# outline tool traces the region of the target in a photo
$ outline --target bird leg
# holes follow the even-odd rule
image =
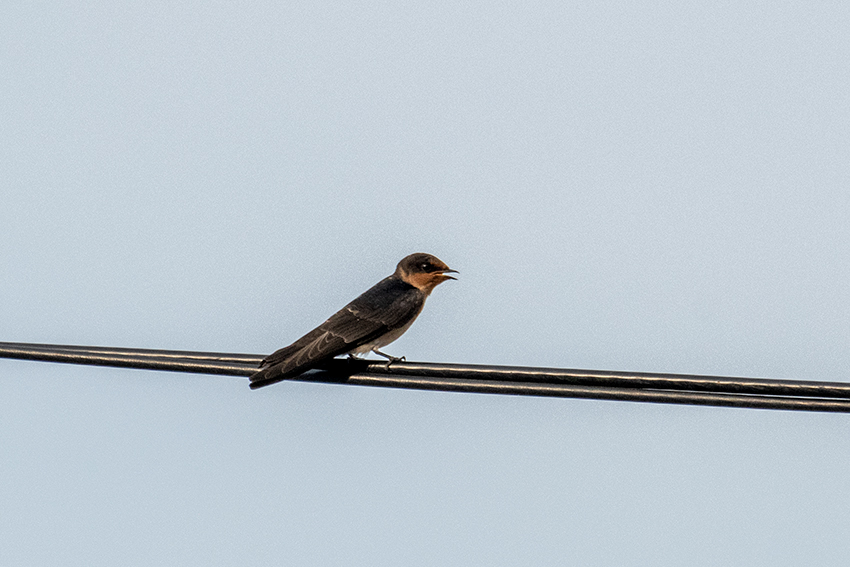
[[[375,348],[371,349],[371,351],[376,354],[389,359],[386,365],[386,369],[389,369],[390,365],[395,362],[405,361],[406,359],[404,356],[400,357],[395,357],[387,354],[380,351]]]

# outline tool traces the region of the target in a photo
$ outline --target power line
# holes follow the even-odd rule
[[[579,398],[773,409],[839,412],[850,412],[850,383],[742,378],[672,374],[436,363],[396,362],[389,366],[384,361],[357,361],[335,359],[294,379],[298,381],[463,392]],[[263,357],[259,355],[124,348],[0,342],[0,357],[67,363],[222,375],[249,376],[254,373]]]

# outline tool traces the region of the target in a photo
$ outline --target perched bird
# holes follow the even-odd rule
[[[422,253],[413,253],[399,262],[394,273],[381,281],[352,301],[319,326],[290,345],[275,352],[264,359],[260,365],[261,369],[250,377],[250,388],[255,389],[296,376],[324,361],[343,354],[351,356],[373,352],[387,358],[390,363],[401,359],[382,353],[378,349],[398,339],[411,325],[423,308],[426,299],[436,286],[444,281],[454,278],[447,273],[458,273],[433,255]]]

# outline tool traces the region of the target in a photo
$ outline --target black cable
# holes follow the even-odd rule
[[[397,362],[389,366],[383,361],[354,361],[335,359],[294,379],[300,381],[450,391],[585,398],[704,405],[817,411],[850,412],[850,383],[720,377],[649,373],[409,362]],[[165,350],[16,343],[0,343],[0,357],[95,365],[225,375],[250,376],[263,357],[258,355]]]

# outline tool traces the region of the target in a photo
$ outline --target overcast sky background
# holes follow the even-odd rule
[[[133,5],[94,1],[7,3],[0,9],[0,296],[0,340],[265,354],[291,342],[383,277],[409,252],[429,251],[460,271],[460,280],[439,286],[412,330],[385,351],[418,360],[846,381],[850,364],[850,4],[837,2],[589,3],[150,2]],[[245,379],[2,360],[0,364],[0,564],[7,565],[762,565],[847,565],[850,560],[850,416],[839,415],[444,393],[293,383],[250,391]]]

